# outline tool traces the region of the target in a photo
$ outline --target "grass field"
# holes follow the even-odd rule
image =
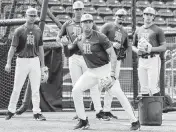
[[[19,116],[16,115],[15,117],[8,121],[4,119],[4,116],[0,116],[0,132],[74,132],[78,132],[83,130],[73,130],[73,128],[77,123],[77,121],[71,119],[75,116],[75,112],[71,112],[65,111],[67,112],[48,112],[42,113],[46,116],[47,120],[48,121],[34,121],[32,117],[32,112],[27,112]],[[87,132],[128,132],[130,127],[130,124],[127,116],[125,112],[123,111],[113,111],[114,114],[118,116],[119,119],[116,120],[114,119],[110,121],[101,121],[95,118],[95,112],[91,111],[86,111],[87,115],[89,119],[90,127],[88,130],[84,130]],[[167,113],[163,114],[163,122],[161,126],[142,126],[140,131],[145,132],[176,132],[176,112],[170,112],[172,113]],[[135,112],[136,116],[138,114],[136,110]]]

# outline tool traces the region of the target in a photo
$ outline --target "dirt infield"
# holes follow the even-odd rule
[[[0,116],[0,132],[73,132],[82,131],[80,130],[73,130],[73,128],[77,123],[78,122],[71,119],[75,116],[75,112],[48,112],[42,113],[46,116],[47,120],[48,121],[34,121],[32,117],[32,112],[27,112],[19,116],[16,115],[15,117],[10,120],[6,121],[3,115]],[[87,111],[89,112],[86,112],[89,119],[90,127],[86,132],[128,132],[130,127],[130,124],[125,112],[123,111],[113,111],[113,114],[118,116],[119,119],[116,120],[114,119],[110,121],[101,121],[97,119],[95,119],[95,112],[91,111]],[[169,112],[171,113],[167,113],[163,114],[163,122],[161,126],[141,126],[141,131],[144,132],[176,132],[176,112]],[[135,111],[136,116],[137,115],[137,111]]]

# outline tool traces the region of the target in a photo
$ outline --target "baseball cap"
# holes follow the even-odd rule
[[[93,21],[93,16],[90,14],[84,14],[83,16],[82,14],[81,21],[81,22],[90,20]]]
[[[73,9],[84,8],[84,5],[82,1],[76,1],[75,3],[74,1],[73,8]]]
[[[156,15],[156,12],[154,8],[150,7],[146,7],[143,12],[144,15],[146,13]]]
[[[115,15],[125,15],[123,16],[127,15],[127,13],[125,9],[120,9],[116,11]]]
[[[37,17],[37,9],[33,8],[29,8],[26,10],[26,14],[29,15],[36,15]]]

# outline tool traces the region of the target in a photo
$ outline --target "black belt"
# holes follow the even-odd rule
[[[152,58],[156,56],[156,54],[142,54],[144,55],[139,55],[139,57],[146,59]]]
[[[35,58],[37,56],[26,56],[28,57],[24,56],[26,57],[18,56],[18,58]]]

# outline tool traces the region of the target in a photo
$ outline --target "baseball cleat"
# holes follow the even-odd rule
[[[26,111],[28,109],[27,106],[23,105],[18,109],[17,108],[16,115],[20,115]]]
[[[130,131],[136,130],[140,129],[140,122],[138,121],[134,122],[132,122],[131,125]]]
[[[117,119],[118,119],[118,117],[113,115],[111,112],[104,112],[105,116],[107,116],[112,119],[112,118]]]
[[[46,119],[42,114],[36,113],[38,114],[34,114],[33,117],[35,120],[42,121],[46,121]]]
[[[74,127],[74,131],[76,129],[79,129],[84,130],[89,128],[90,126],[89,121],[88,123],[88,118],[85,119],[87,120],[84,120],[80,119],[78,124]]]
[[[73,120],[78,120],[79,119],[77,115],[73,117]]]
[[[7,120],[11,119],[14,115],[15,114],[9,111],[6,113],[5,120]]]
[[[101,110],[100,112],[96,114],[96,118],[98,118],[100,120],[109,121],[111,119],[109,117],[105,115],[103,111]]]

